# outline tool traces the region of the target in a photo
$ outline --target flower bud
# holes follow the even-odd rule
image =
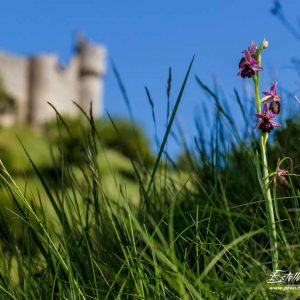
[[[263,49],[264,49],[268,48],[269,44],[270,43],[266,40],[264,40],[263,43]]]

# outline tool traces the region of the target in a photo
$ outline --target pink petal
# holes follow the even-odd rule
[[[275,127],[280,127],[282,126],[278,123],[274,121],[270,120],[268,121]]]
[[[256,44],[253,40],[251,44],[251,45],[248,49],[251,54],[255,54],[256,52],[256,47],[257,49]]]
[[[265,118],[264,117],[264,116],[265,115],[256,113],[255,116],[261,119]]]
[[[276,114],[270,114],[268,115],[269,119],[270,119],[278,115]]]
[[[250,61],[249,59],[250,66],[257,65],[258,64],[257,60],[256,60],[251,57]]]
[[[263,67],[257,66],[251,66],[251,68],[255,71],[259,71],[263,70]]]
[[[263,111],[264,114],[268,114],[268,105],[266,104],[264,104]]]
[[[269,92],[263,92],[264,95],[268,96],[272,96],[273,95]]]
[[[288,174],[288,170],[284,169],[278,169],[278,173],[277,171],[278,175],[279,176],[284,176]]]
[[[251,65],[251,62],[252,58],[250,52],[246,50],[245,53],[245,58]]]
[[[277,82],[275,82],[271,85],[270,92],[273,94],[271,95],[277,94],[276,90],[277,86]]]
[[[237,76],[241,76],[241,72],[240,70],[237,74]]]

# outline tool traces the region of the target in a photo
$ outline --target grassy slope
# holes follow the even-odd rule
[[[20,174],[27,169],[28,160],[21,162],[15,177],[17,186],[5,170],[1,169],[2,190],[10,191],[9,202],[20,207],[13,213],[6,209],[6,203],[2,206],[4,213],[0,214],[0,231],[2,243],[0,250],[0,296],[4,299],[169,299],[298,299],[298,291],[270,291],[266,282],[271,272],[270,253],[264,201],[259,189],[257,177],[261,180],[256,156],[255,135],[248,137],[252,147],[243,142],[244,135],[233,128],[234,124],[225,119],[218,107],[216,123],[211,132],[211,142],[208,154],[206,146],[201,144],[203,134],[196,137],[196,152],[186,149],[187,159],[185,163],[186,174],[173,168],[166,168],[158,158],[153,166],[140,166],[134,172],[131,162],[115,152],[95,147],[92,124],[87,134],[84,165],[80,168],[70,165],[64,161],[64,175],[60,186],[54,189],[48,176],[38,174],[47,163],[46,152],[41,152],[34,146],[46,142],[42,136],[31,138],[24,134],[26,148],[37,165],[36,175],[29,169],[30,189],[23,189],[24,181]],[[297,229],[299,224],[299,190],[296,184],[281,194],[279,187],[272,186],[274,198],[278,206],[276,217],[278,231],[280,267],[297,273],[300,241]],[[235,151],[228,152],[228,144],[224,132],[225,127],[235,134],[237,141]],[[164,159],[164,144],[167,140],[176,111],[173,111],[158,157]],[[19,233],[16,237],[13,224],[19,219]],[[20,149],[16,143],[13,150]],[[5,139],[13,138],[11,133]],[[23,159],[19,152],[16,157]],[[41,204],[37,199],[41,195]],[[39,153],[45,153],[39,158]]]

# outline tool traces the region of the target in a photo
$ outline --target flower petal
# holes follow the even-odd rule
[[[257,60],[251,57],[250,61],[249,59],[250,66],[257,65],[258,64]]]
[[[269,92],[263,92],[264,95],[268,96],[272,96],[273,95]]]
[[[256,54],[256,51],[257,47],[255,42],[253,40],[250,46],[251,47],[248,47],[249,52],[252,54]]]
[[[272,86],[271,84],[270,92],[272,95],[276,95],[277,93],[276,89],[277,87],[277,82],[273,82]]]
[[[257,66],[251,66],[251,68],[255,71],[259,71],[263,70],[263,67]]]
[[[282,126],[278,123],[274,121],[270,120],[269,122],[274,126],[272,127],[280,127]]]
[[[280,167],[277,172],[278,176],[284,176],[288,174],[288,170],[284,169],[280,169]]]
[[[250,64],[252,59],[253,60],[249,51],[247,49],[245,52],[245,58]]]
[[[278,115],[276,114],[268,114],[269,119],[273,118],[274,117]]]
[[[265,115],[256,113],[255,116],[261,119],[265,118],[264,117],[264,116]]]

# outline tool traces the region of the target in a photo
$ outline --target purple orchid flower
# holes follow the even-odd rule
[[[257,60],[252,57],[250,51],[246,50],[244,52],[244,56],[241,60],[239,64],[239,68],[241,69],[238,73],[237,75],[243,77],[241,78],[246,78],[246,77],[250,78],[254,76],[255,74],[255,72],[263,70],[263,68],[259,66]]]
[[[275,114],[279,114],[280,112],[280,97],[277,93],[277,89],[276,91],[277,86],[277,82],[273,82],[273,83],[270,88],[270,91],[268,92],[263,92],[263,93],[266,97],[266,99],[262,102],[265,103],[270,103],[269,110],[270,110]]]
[[[271,120],[272,118],[276,116],[276,114],[269,114],[268,111],[268,105],[266,104],[264,104],[263,110],[263,114],[256,114],[254,115],[260,119],[258,123],[256,124],[254,128],[258,128],[263,131],[262,132],[266,133],[270,133],[272,131],[273,127],[278,127],[282,126],[280,124],[276,122]]]
[[[277,93],[277,89],[276,91],[277,85],[278,83],[277,82],[273,82],[270,88],[270,91],[268,92],[263,92],[264,95],[269,96],[271,97],[265,100],[266,102],[269,101],[280,101],[280,97]]]

